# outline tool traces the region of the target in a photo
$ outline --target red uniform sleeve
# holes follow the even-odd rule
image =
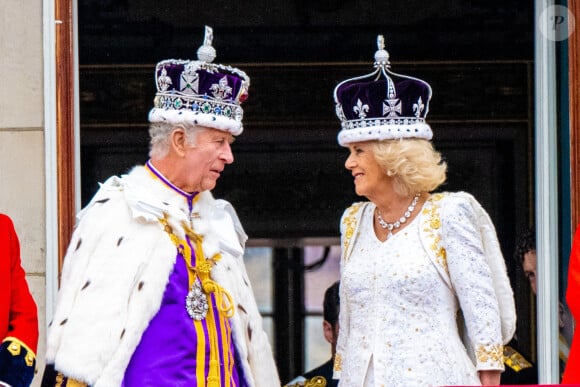
[[[566,291],[566,300],[569,308],[574,318],[576,325],[568,359],[566,363],[566,367],[563,375],[562,384],[580,384],[580,332],[578,329],[578,323],[580,320],[580,226],[578,226],[574,237],[569,261],[568,276],[568,283]]]
[[[36,354],[38,338],[38,323],[37,306],[30,292],[25,277],[25,273],[21,265],[20,244],[12,222],[9,217],[0,214],[0,262],[0,307],[0,342],[7,337],[14,337],[23,343]]]

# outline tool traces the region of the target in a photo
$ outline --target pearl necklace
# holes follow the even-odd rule
[[[392,235],[392,231],[401,227],[401,225],[405,223],[411,216],[416,206],[421,195],[421,193],[417,193],[414,198],[412,202],[408,207],[403,216],[396,221],[392,223],[387,223],[382,217],[380,209],[377,206],[377,218],[380,226],[384,229],[388,229],[389,233],[388,234],[389,239]]]

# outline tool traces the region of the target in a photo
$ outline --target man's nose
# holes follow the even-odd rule
[[[232,146],[228,143],[226,143],[225,147],[221,155],[222,160],[223,159],[226,164],[230,164],[233,163],[234,159],[233,153],[231,147]]]

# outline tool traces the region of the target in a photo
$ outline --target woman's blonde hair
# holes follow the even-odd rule
[[[393,176],[395,181],[394,188],[398,195],[409,196],[419,192],[430,192],[436,189],[445,182],[446,178],[447,164],[443,161],[440,153],[436,151],[428,140],[420,139],[402,139],[398,140],[386,140],[374,142],[372,148],[375,158],[379,164],[389,176]]]

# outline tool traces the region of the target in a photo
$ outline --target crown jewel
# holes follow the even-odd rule
[[[247,98],[250,79],[243,71],[233,67],[212,63],[216,56],[216,52],[212,45],[213,37],[213,29],[206,25],[203,45],[197,50],[198,60],[194,61],[190,60],[172,59],[164,60],[156,64],[155,78],[157,90],[153,108],[149,114],[149,121],[153,123],[158,122],[168,122],[174,124],[191,124],[209,127],[230,132],[234,135],[239,135],[243,130],[242,122],[243,112],[241,105]]]
[[[338,141],[340,145],[345,146],[350,143],[363,141],[408,138],[420,138],[431,140],[432,132],[425,120],[428,110],[428,104],[432,94],[430,85],[418,78],[393,73],[390,69],[389,54],[385,49],[383,36],[379,35],[377,39],[378,49],[375,54],[374,71],[370,74],[345,80],[337,85],[334,91],[334,96],[337,116],[341,122],[341,130],[338,135]]]

